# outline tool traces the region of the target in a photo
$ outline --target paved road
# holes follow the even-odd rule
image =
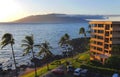
[[[39,76],[42,77],[73,77],[75,76],[67,74],[61,75],[56,75],[51,72],[49,72],[49,73],[43,76]]]
[[[51,72],[52,70],[48,72],[49,73],[42,75],[44,76],[39,76],[42,77],[74,77],[74,76],[67,73],[65,67],[66,66],[61,65],[63,66],[59,66],[58,68],[62,68],[63,69],[65,74],[63,75],[58,75],[54,74]]]

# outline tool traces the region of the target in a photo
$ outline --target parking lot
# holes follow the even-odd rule
[[[68,73],[66,67],[62,66],[62,67],[57,68],[48,72],[46,75],[42,76],[43,77],[75,77],[73,74],[73,72]],[[56,69],[59,70],[57,69],[62,69],[63,71],[64,72],[60,71],[57,71],[56,73]],[[81,77],[80,75],[79,77]]]
[[[88,72],[83,74],[79,73],[81,74],[78,76],[74,76],[74,74],[73,74],[75,70],[73,72],[69,73],[68,74],[67,70],[65,66],[64,67],[60,67],[50,71],[46,74],[43,76],[40,77],[112,77],[110,76],[101,75],[100,72],[96,73],[92,72],[88,70]],[[64,73],[60,72],[62,71],[56,72],[56,69],[60,69],[59,68],[64,70]],[[83,69],[82,68],[82,70],[83,70]],[[54,73],[54,71],[55,71],[55,72]]]

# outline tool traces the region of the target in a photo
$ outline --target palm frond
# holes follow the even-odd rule
[[[50,43],[46,41],[45,40],[45,44],[50,45]]]
[[[1,49],[2,49],[7,45],[10,43],[2,43],[1,45]]]
[[[33,48],[34,43],[33,36],[34,35],[29,36],[25,36],[25,39],[21,41],[24,43],[20,46],[23,47],[25,47],[24,51],[24,55],[28,54],[29,53],[30,53]]]
[[[12,34],[8,33],[6,33],[2,36],[2,40],[0,44],[1,45],[1,49],[2,48],[9,44],[14,44],[14,40]]]
[[[70,37],[66,32],[64,36],[65,40],[69,40],[70,38]]]
[[[37,44],[33,46],[36,47],[41,48],[41,45],[40,44]]]
[[[64,37],[65,36],[61,37],[60,41],[59,42],[60,46],[62,46],[65,42],[66,41]]]
[[[39,55],[43,54],[43,53],[47,56],[52,55],[51,51],[48,49],[51,49],[52,48],[49,43],[50,42],[45,41],[44,43],[41,43],[40,48],[40,50],[38,54]]]
[[[5,33],[2,37],[2,39],[7,38],[8,39],[9,38],[13,38],[12,34],[8,33]]]
[[[26,36],[25,38],[31,46],[32,45],[34,44],[33,37],[34,36]]]
[[[23,52],[24,52],[23,55],[28,55],[26,54],[30,53],[30,48],[25,48]]]
[[[30,44],[29,43],[29,41],[25,39],[21,41],[24,43]]]
[[[28,44],[22,44],[21,47],[30,47],[30,45]]]
[[[79,31],[79,34],[84,34],[85,32],[85,30],[82,26]]]
[[[38,53],[38,57],[39,56],[43,53],[44,53],[44,49],[42,47]]]

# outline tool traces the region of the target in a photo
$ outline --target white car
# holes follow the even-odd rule
[[[81,68],[77,68],[76,70],[75,68],[73,75],[76,76],[80,76],[80,73],[82,69]]]
[[[83,69],[81,72],[81,76],[84,77],[86,77],[88,70],[89,69]]]
[[[117,73],[115,73],[111,76],[114,77],[119,77],[119,74]]]

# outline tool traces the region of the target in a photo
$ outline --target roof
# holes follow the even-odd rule
[[[119,77],[119,74],[118,73],[114,73],[112,77]]]
[[[98,54],[96,55],[102,58],[108,58],[108,56],[103,54]]]
[[[81,68],[76,68],[75,71],[77,71],[81,70]]]
[[[89,20],[88,18],[88,21],[107,21],[116,22],[120,22],[120,16],[110,16],[104,19],[91,19]]]

